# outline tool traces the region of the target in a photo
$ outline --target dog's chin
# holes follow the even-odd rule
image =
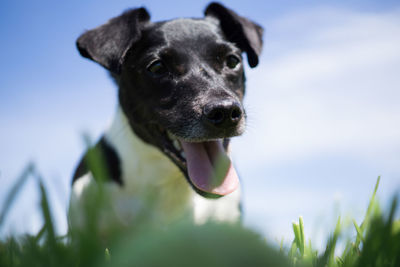
[[[160,150],[173,161],[173,162],[183,173],[187,181],[196,193],[206,198],[220,198],[236,190],[239,185],[239,181],[235,170],[228,155],[229,150],[230,138],[242,134],[243,130],[239,128],[231,130],[227,133],[205,137],[196,136],[188,138],[187,136],[182,137],[166,129],[159,128],[162,141],[158,145]]]

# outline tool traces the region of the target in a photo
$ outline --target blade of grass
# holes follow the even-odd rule
[[[367,214],[370,214],[372,208],[373,202],[376,196],[376,193],[378,189],[381,177],[382,176],[378,176],[377,181],[375,185],[375,187],[369,203],[369,205],[367,209]]]
[[[110,261],[111,259],[111,254],[108,248],[106,248],[105,251],[105,259],[106,261]]]
[[[1,212],[0,215],[0,230],[10,208],[18,193],[29,176],[30,175],[34,172],[34,165],[33,163],[29,163],[27,167],[23,170],[22,174],[19,177],[17,181],[12,188],[9,193],[6,199]]]
[[[42,238],[44,233],[45,233],[46,229],[46,226],[45,223],[39,231],[38,234],[34,237],[36,242],[37,242]]]
[[[305,246],[306,248],[305,242],[304,225],[302,216],[300,216],[299,219],[299,223],[300,239],[300,250],[302,254],[302,257],[304,257],[305,253]]]
[[[54,227],[52,219],[49,205],[45,188],[41,180],[39,180],[40,191],[41,195],[41,209],[45,223],[45,227],[47,234],[47,241],[49,242],[49,246],[51,247],[55,247],[56,243],[56,239],[55,234]]]
[[[356,230],[357,234],[357,239],[360,240],[361,240],[364,244],[365,240],[363,236],[362,230],[360,228],[357,224],[355,220],[353,218],[353,224]]]
[[[293,242],[299,250],[301,255],[302,255],[301,248],[301,243],[300,232],[300,228],[298,224],[294,222],[292,224],[295,237]]]
[[[341,225],[340,223],[341,219],[340,216],[339,216],[333,235],[328,241],[325,252],[324,252],[323,256],[318,259],[317,266],[333,266],[334,264],[334,257],[335,249],[338,238],[340,234]]]
[[[99,182],[99,187],[101,191],[102,189],[102,183],[108,180],[109,175],[108,170],[105,163],[106,162],[105,157],[102,150],[101,149],[98,145],[92,146],[93,143],[88,135],[84,135],[84,140],[87,148],[88,148],[85,159],[87,166],[91,172],[94,179]]]
[[[364,217],[364,219],[360,226],[357,225],[356,230],[357,232],[357,237],[354,246],[358,249],[363,236],[370,220],[372,216],[371,215],[372,209],[375,203],[376,192],[377,192],[379,185],[381,177],[382,176],[378,176],[377,181],[375,185],[373,193],[371,196],[366,213]],[[358,234],[360,232],[361,235]]]
[[[370,217],[373,205],[375,204],[375,201],[376,193],[378,189],[381,177],[382,176],[378,176],[373,193],[370,199],[370,200],[365,217]],[[361,230],[365,231],[365,225],[362,224],[361,226]]]
[[[295,242],[296,241],[293,241],[290,249],[289,252],[288,256],[290,260],[294,263],[296,258],[297,246]]]
[[[279,252],[283,254],[284,250],[284,240],[285,239],[281,238],[280,247],[279,251],[281,251]]]

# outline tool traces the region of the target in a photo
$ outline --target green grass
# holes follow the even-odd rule
[[[383,212],[376,199],[380,177],[378,179],[370,200],[364,219],[361,223],[353,220],[351,226],[356,232],[353,238],[345,235],[347,226],[339,216],[336,226],[322,251],[317,251],[305,236],[303,218],[300,216],[298,223],[293,223],[294,239],[290,248],[277,248],[276,244],[269,244],[262,235],[253,230],[238,224],[209,223],[199,226],[195,226],[187,222],[183,222],[161,227],[147,224],[148,213],[140,213],[131,225],[123,227],[116,225],[110,225],[106,237],[98,222],[100,206],[105,202],[101,194],[86,206],[88,218],[82,228],[70,230],[67,236],[63,237],[56,236],[51,212],[47,198],[46,190],[34,165],[29,165],[10,192],[0,213],[0,230],[21,187],[30,175],[37,178],[41,196],[41,208],[44,224],[37,235],[14,236],[0,242],[0,267],[7,266],[55,266],[59,267],[66,266],[189,266],[363,266],[400,266],[400,221],[395,219],[395,213],[397,209],[397,199],[393,199],[390,210]],[[345,250],[338,251],[337,246],[340,239],[345,243]]]

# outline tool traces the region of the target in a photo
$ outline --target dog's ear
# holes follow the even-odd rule
[[[219,20],[221,29],[225,35],[228,40],[236,44],[241,50],[246,52],[248,60],[249,65],[252,67],[256,67],[258,64],[258,58],[261,52],[263,41],[262,43],[263,28],[257,24],[251,21],[246,18],[240,16],[233,11],[229,9],[218,3],[212,3],[207,6],[205,11],[205,15],[213,17]]]
[[[132,45],[141,38],[141,30],[144,24],[150,20],[150,16],[145,8],[140,8],[136,9],[132,9],[125,12],[121,15],[110,20],[105,24],[91,30],[87,31],[80,36],[77,41],[77,47],[81,55],[97,62],[112,72],[116,73],[120,73],[125,54]]]

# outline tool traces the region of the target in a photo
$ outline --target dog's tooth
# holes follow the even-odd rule
[[[168,131],[167,130],[167,135],[169,139],[173,140],[177,139]]]
[[[173,144],[174,146],[177,150],[181,150],[181,147],[179,141],[175,139],[174,141],[173,139]]]

